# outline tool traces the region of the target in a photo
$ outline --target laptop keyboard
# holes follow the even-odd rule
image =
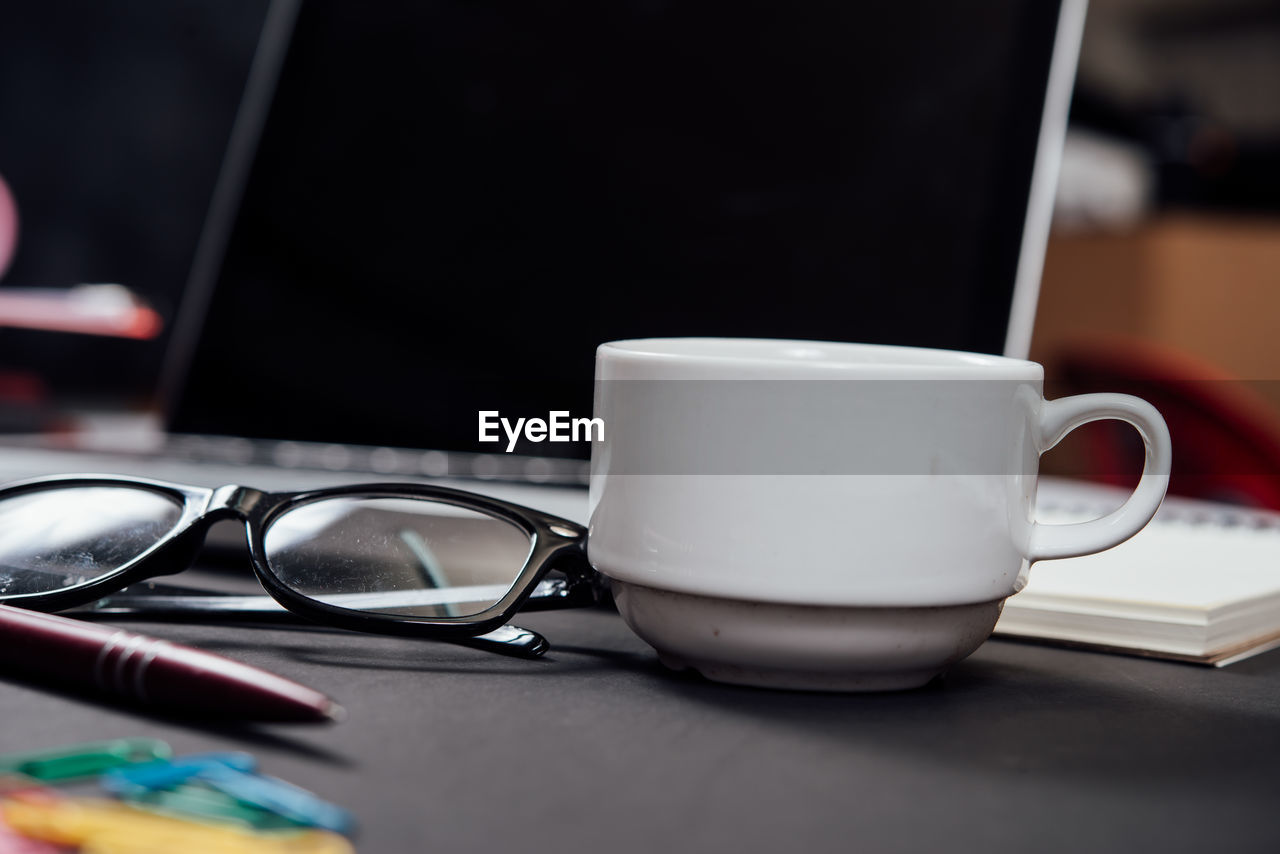
[[[585,524],[587,463],[579,460],[555,460],[309,443],[255,441],[217,437],[177,436],[167,438],[156,447],[112,447],[106,441],[56,448],[43,438],[6,437],[0,444],[0,484],[44,475],[82,473],[126,475],[208,487],[234,483],[275,491],[311,489],[350,483],[399,481],[428,482],[469,490],[533,507]]]

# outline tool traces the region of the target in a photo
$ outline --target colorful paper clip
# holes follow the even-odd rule
[[[185,783],[172,789],[134,792],[121,796],[125,802],[162,814],[178,817],[233,824],[241,827],[259,830],[299,829],[298,824],[273,812],[241,802],[231,796],[198,783]]]
[[[36,751],[0,755],[0,774],[18,774],[45,782],[61,782],[94,777],[116,767],[168,758],[173,754],[168,744],[162,741],[146,738],[124,738],[103,741],[89,742]]]
[[[115,794],[124,794],[170,788],[183,783],[211,767],[224,767],[246,773],[256,771],[257,761],[252,755],[241,752],[208,752],[120,767],[105,772],[98,781],[102,787]]]
[[[55,799],[59,797],[58,793],[40,782],[21,774],[15,773],[0,773],[0,798],[12,798],[22,800],[44,800]]]
[[[198,775],[198,779],[244,803],[274,812],[299,824],[342,833],[350,833],[354,827],[354,816],[343,808],[325,801],[306,790],[271,776],[244,773],[222,766],[211,766]]]
[[[255,771],[257,763],[252,755],[240,752],[218,752],[188,755],[169,761],[160,761],[123,767],[108,772],[99,779],[100,786],[127,802],[166,814],[226,822],[259,830],[270,829],[296,828],[298,824],[274,812],[241,801],[225,793],[193,780],[203,770],[216,765],[247,773]]]
[[[78,846],[86,854],[264,854],[352,854],[353,848],[345,838],[327,831],[310,829],[281,832],[257,832],[227,826],[207,824],[155,814],[117,802],[82,799],[66,799],[55,803],[31,804],[11,801],[0,804],[0,814],[15,831],[28,837],[60,845]]]
[[[6,823],[0,820],[0,854],[60,854],[64,850],[48,843],[19,835],[10,829]]]
[[[282,817],[296,824],[344,833],[350,832],[355,821],[348,811],[321,799],[309,791],[275,778],[254,773],[256,764],[252,756],[242,753],[207,753],[116,769],[102,776],[101,785],[109,791],[135,802],[165,804],[174,809],[185,797],[193,804],[218,812],[223,812],[225,817],[259,826],[256,822],[267,820],[261,813]],[[179,787],[189,783],[201,783],[228,797],[232,801],[219,803],[197,789]],[[239,812],[234,808],[237,803],[243,808]],[[208,817],[218,817],[200,811]]]

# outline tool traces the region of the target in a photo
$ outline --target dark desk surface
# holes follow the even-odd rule
[[[602,610],[528,615],[522,622],[547,634],[554,648],[542,662],[513,660],[446,644],[328,632],[131,623],[128,627],[224,652],[324,689],[348,707],[350,720],[328,728],[280,727],[237,730],[169,722],[0,681],[0,751],[143,733],[167,739],[179,752],[224,748],[251,749],[269,772],[304,785],[354,810],[362,822],[357,848],[376,854],[470,851],[554,852],[779,851],[1280,852],[1280,651],[1223,670],[993,641],[926,690],[886,695],[791,694],[725,686],[668,673],[616,615]]]

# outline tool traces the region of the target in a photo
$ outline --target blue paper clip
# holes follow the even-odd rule
[[[212,764],[194,777],[243,802],[272,811],[299,824],[348,834],[355,826],[352,814],[340,807],[322,800],[309,791],[270,776],[247,773],[222,765]]]
[[[152,762],[114,770],[101,777],[100,784],[109,791],[122,796],[130,796],[149,791],[166,790],[191,782],[203,783],[245,804],[272,812],[297,824],[345,833],[354,827],[353,815],[340,807],[322,800],[310,792],[279,779],[254,773],[257,764],[250,754],[235,752],[216,752],[180,757],[171,761]]]
[[[99,779],[100,785],[108,791],[120,795],[160,789],[168,789],[183,783],[211,768],[226,768],[245,773],[253,772],[258,764],[252,755],[241,752],[210,752],[120,767],[106,772]]]

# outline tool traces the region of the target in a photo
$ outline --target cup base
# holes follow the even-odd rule
[[[1000,614],[1004,599],[967,605],[918,607],[835,607],[756,602],[675,592],[614,580],[611,588],[621,616],[635,633],[657,650],[661,662],[674,669],[693,669],[713,681],[779,689],[843,692],[904,690],[923,686],[951,665],[972,653],[989,637]]]

